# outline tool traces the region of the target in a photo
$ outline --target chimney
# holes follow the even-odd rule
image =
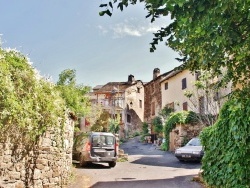
[[[130,74],[128,77],[128,82],[129,84],[133,84],[135,81],[134,76]]]
[[[153,71],[153,80],[157,78],[160,74],[160,69],[159,68],[155,68]]]

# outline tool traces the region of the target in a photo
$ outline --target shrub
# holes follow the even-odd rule
[[[152,122],[154,132],[158,134],[162,134],[163,132],[163,126],[161,118],[158,116],[154,118]]]
[[[53,84],[41,78],[25,56],[18,52],[13,50],[5,50],[0,48],[0,141],[3,141],[8,138],[12,142],[18,144],[22,143],[28,147],[31,147],[33,143],[37,141],[40,136],[49,128],[58,126],[59,128],[63,127],[65,120],[65,104]]]
[[[250,156],[250,120],[249,116],[250,112],[250,100],[249,89],[244,90],[246,91],[241,91],[231,98],[229,100],[223,107],[220,112],[218,120],[215,125],[204,129],[201,134],[201,141],[204,146],[205,150],[205,154],[202,161],[203,178],[208,185],[216,187],[239,188],[250,188]]]
[[[169,148],[169,135],[171,131],[175,128],[176,124],[181,124],[196,123],[197,121],[197,116],[194,112],[190,111],[180,111],[182,112],[177,112],[171,113],[169,117],[165,123],[164,128],[165,141],[164,146],[165,144],[164,149],[165,147],[167,151]]]
[[[142,127],[142,134],[147,134],[148,132],[148,124],[145,122],[143,122]]]

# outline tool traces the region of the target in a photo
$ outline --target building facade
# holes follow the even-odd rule
[[[153,79],[149,82],[144,85],[144,89],[145,93],[144,98],[145,103],[144,106],[144,122],[146,122],[149,126],[149,130],[152,131],[152,120],[158,115],[162,108],[162,96],[161,81],[168,73],[168,72],[161,75],[160,73],[160,69],[159,68],[155,68],[153,71]]]
[[[178,70],[173,70],[163,77],[162,78],[160,82],[161,86],[162,96],[161,101],[162,99],[162,108],[166,106],[170,108],[174,109],[174,111],[180,111],[184,110],[188,111],[189,110],[194,110],[193,105],[184,94],[184,92],[188,90],[192,90],[193,92],[194,87],[194,83],[197,79],[198,74],[192,74],[190,71],[186,70],[180,70],[176,69]]]
[[[162,109],[166,106],[171,108],[175,111],[193,111],[199,114],[205,114],[218,115],[219,111],[221,107],[227,99],[227,95],[231,92],[232,88],[230,83],[223,87],[217,87],[217,83],[218,84],[222,78],[214,77],[208,80],[201,79],[202,75],[208,73],[198,71],[193,73],[188,70],[182,70],[174,69],[161,79],[162,103]]]
[[[99,85],[93,88],[93,92],[91,92],[90,96],[92,104],[96,104],[101,105],[102,109],[110,113],[110,118],[115,118],[118,113],[121,119],[120,126],[120,132],[119,134],[121,138],[125,137],[125,138],[137,131],[139,132],[141,129],[142,123],[144,116],[144,86],[141,80],[135,80],[133,75],[128,75],[128,81],[124,82],[110,82],[104,85]]]

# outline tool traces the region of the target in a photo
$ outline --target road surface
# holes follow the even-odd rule
[[[129,156],[128,161],[124,162],[118,162],[115,168],[109,168],[107,164],[103,163],[94,164],[84,168],[80,168],[77,164],[75,169],[76,177],[75,182],[68,187],[70,188],[140,188],[202,188],[203,186],[196,182],[192,181],[193,176],[197,175],[200,170],[201,164],[196,162],[179,162],[171,152],[166,152],[159,150],[159,148],[152,144],[146,144],[139,142],[139,136],[124,143],[120,146]]]

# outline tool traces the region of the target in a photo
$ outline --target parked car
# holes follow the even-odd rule
[[[181,161],[201,161],[202,158],[204,154],[204,151],[199,138],[192,138],[186,145],[175,150],[175,156]]]
[[[116,138],[112,133],[102,132],[92,132],[90,133],[81,133],[80,135],[76,136],[74,140],[73,151],[73,159],[78,160],[79,160],[80,164],[80,166],[85,166],[93,162],[109,163],[109,167],[115,167],[116,165],[117,158],[118,152],[118,144]]]

